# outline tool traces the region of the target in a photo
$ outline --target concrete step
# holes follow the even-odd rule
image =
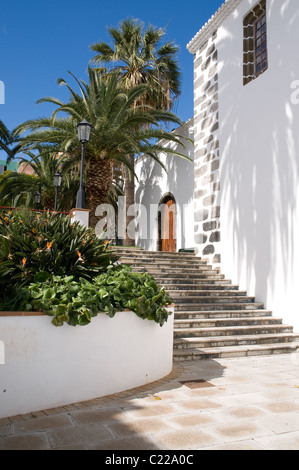
[[[120,259],[121,263],[125,264],[144,265],[154,265],[169,266],[173,266],[178,261],[177,258],[156,257],[150,258],[141,257],[133,256],[122,256]],[[193,266],[195,267],[200,266],[207,266],[211,267],[211,265],[207,265],[207,261],[195,258],[190,260],[185,259],[179,260],[180,265]]]
[[[252,310],[257,309],[259,310],[264,308],[264,304],[256,302],[252,303],[248,302],[240,303],[236,302],[222,303],[209,302],[211,303],[204,302],[206,303],[175,303],[175,312],[187,311],[191,311],[195,312],[199,311],[228,310]]]
[[[167,289],[168,295],[173,298],[174,301],[178,300],[178,302],[185,298],[189,301],[191,297],[195,299],[199,297],[199,301],[203,297],[212,297],[213,299],[221,297],[230,297],[239,296],[247,298],[247,292],[243,291],[227,289],[223,289],[219,290],[219,287],[216,291],[216,289],[211,290],[207,289],[195,289],[175,290],[171,290]]]
[[[194,275],[198,274],[209,275],[216,275],[220,274],[218,269],[213,269],[208,266],[201,266],[197,268],[190,267],[186,267],[180,264],[180,266],[176,265],[171,267],[165,267],[161,265],[154,265],[150,266],[149,264],[139,266],[134,264],[133,268],[134,272],[146,272],[150,273],[154,278],[156,274],[158,275],[164,273],[166,274],[168,278],[171,278],[173,274],[181,274]]]
[[[187,296],[179,297],[173,297],[174,303],[179,306],[186,304],[193,304],[212,303],[216,305],[224,303],[254,303],[256,298],[242,295],[238,296],[239,295],[225,295],[225,290],[222,295],[220,293],[218,296],[206,295]]]
[[[207,260],[199,258],[193,253],[172,253],[150,252],[134,248],[118,247],[114,250],[120,257],[120,262],[133,266],[133,271],[149,273],[161,287],[164,286],[168,294],[173,300],[175,304],[174,325],[174,361],[227,357],[250,356],[287,353],[296,351],[299,346],[299,335],[294,334],[291,326],[283,324],[281,318],[273,318],[271,311],[264,308],[264,303],[256,301],[254,296],[248,296],[246,292],[241,290],[221,273],[219,269],[208,264]]]
[[[191,260],[194,259],[202,260],[202,258],[197,256],[193,253],[167,252],[155,251],[149,251],[143,250],[136,248],[137,249],[123,248],[113,247],[111,250],[113,253],[119,256],[141,257],[160,258],[165,259],[165,258],[182,260],[185,259]],[[207,260],[203,260],[205,262]]]
[[[209,328],[184,328],[174,329],[174,338],[187,338],[191,337],[195,338],[203,337],[226,336],[245,335],[268,334],[293,333],[293,326],[283,325],[267,324],[269,325],[260,325],[240,326],[242,325],[234,326],[221,327]]]
[[[174,324],[174,329],[177,330],[183,329],[204,328],[210,328],[238,326],[259,325],[273,325],[271,324],[282,325],[282,319],[271,317],[262,317],[256,316],[252,317],[248,317],[244,318],[237,317],[233,318],[224,318],[192,319],[175,319]]]
[[[221,279],[211,279],[206,277],[198,279],[194,278],[190,278],[186,279],[185,277],[179,278],[175,278],[171,277],[171,278],[164,277],[158,280],[156,275],[156,280],[159,285],[163,285],[170,289],[177,289],[184,288],[190,286],[190,288],[208,288],[206,289],[213,288],[218,289],[226,286],[239,289],[239,286],[233,286],[231,280],[227,280],[223,278]]]
[[[299,347],[297,343],[289,343],[271,343],[264,345],[240,345],[220,348],[214,347],[208,348],[177,350],[174,351],[174,361],[181,361],[205,359],[211,359],[235,357],[253,356],[277,354],[288,354],[296,351]]]
[[[273,313],[269,310],[263,309],[259,310],[257,309],[255,310],[227,310],[203,311],[175,312],[174,317],[175,320],[201,319],[226,318],[237,318],[260,317],[269,317]]]
[[[177,280],[181,280],[183,282],[189,282],[189,280],[205,280],[209,281],[210,280],[225,280],[225,276],[222,274],[214,274],[209,272],[203,273],[181,273],[183,272],[172,273],[168,275],[165,273],[161,273],[160,270],[155,273],[150,272],[144,269],[140,270],[134,268],[133,271],[136,272],[147,272],[153,276],[155,280],[159,283],[169,280],[173,282]]]
[[[298,335],[291,333],[277,333],[275,334],[262,334],[238,336],[221,336],[198,338],[180,338],[174,339],[175,348],[180,350],[209,348],[213,347],[222,348],[232,346],[239,346],[263,344],[292,343],[298,341]]]
[[[216,283],[216,281],[210,284],[206,283],[200,284],[199,282],[197,283],[179,284],[180,283],[174,284],[170,284],[164,283],[164,287],[166,288],[168,292],[175,296],[177,292],[184,296],[184,292],[191,291],[195,292],[200,291],[198,292],[209,291],[230,291],[239,292],[239,286],[235,285],[222,283],[220,282]],[[159,283],[161,286],[163,285]]]

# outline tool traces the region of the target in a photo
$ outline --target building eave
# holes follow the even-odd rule
[[[193,38],[187,45],[187,48],[191,54],[195,54],[201,47],[213,34],[221,25],[223,22],[229,15],[238,5],[242,0],[225,0],[225,1],[216,12],[210,19]]]

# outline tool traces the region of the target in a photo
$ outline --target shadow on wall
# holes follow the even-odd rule
[[[295,252],[299,224],[298,203],[299,173],[299,105],[294,106],[291,101],[291,83],[299,77],[299,62],[294,60],[294,51],[298,42],[299,19],[298,4],[287,0],[282,3],[273,0],[268,3],[268,40],[269,68],[265,73],[245,86],[242,86],[242,65],[238,48],[229,58],[225,51],[234,51],[236,39],[233,34],[226,34],[220,42],[219,47],[222,67],[219,79],[220,90],[221,154],[221,219],[223,251],[232,255],[238,282],[242,279],[248,290],[255,294],[258,300],[266,301],[273,298],[278,285],[278,280],[282,279],[284,283],[280,288],[285,290],[289,282],[294,282]]]
[[[142,237],[138,235],[136,243],[146,249],[156,249],[156,243],[158,231],[158,213],[150,213],[150,205],[154,204],[158,205],[162,198],[166,193],[170,193],[174,195],[177,205],[176,209],[177,213],[177,238],[180,242],[181,247],[185,246],[186,225],[189,221],[189,231],[193,229],[193,222],[186,220],[188,215],[184,214],[184,206],[193,202],[194,168],[193,162],[188,161],[180,157],[165,153],[160,155],[159,157],[167,169],[166,173],[162,166],[149,157],[143,157],[139,163],[140,167],[139,174],[139,180],[136,184],[136,202],[144,205],[147,209],[147,239],[144,238],[145,230],[142,230]],[[172,143],[173,151],[184,152],[188,157],[193,159],[193,146],[189,143],[185,144],[185,148]]]
[[[141,165],[139,181],[136,183],[137,191],[136,189],[135,199],[136,203],[144,205],[147,209],[146,216],[146,221],[147,227],[142,229],[142,234],[137,226],[136,245],[141,247],[146,250],[151,250],[155,249],[154,244],[154,232],[156,224],[156,219],[157,215],[155,216],[150,212],[149,208],[151,204],[157,204],[157,200],[159,201],[162,196],[162,192],[159,181],[162,176],[163,168],[152,159],[149,157],[143,157]]]

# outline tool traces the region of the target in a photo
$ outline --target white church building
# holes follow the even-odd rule
[[[189,43],[187,47],[194,59],[194,117],[174,132],[194,139],[194,147],[188,143],[184,152],[194,161],[160,155],[168,170],[167,174],[159,164],[145,156],[139,157],[135,168],[139,179],[136,185],[136,203],[143,204],[150,211],[150,205],[167,207],[171,204],[175,208],[169,244],[165,246],[162,230],[163,210],[151,215],[153,223],[148,224],[146,237],[140,230],[136,244],[146,249],[172,251],[194,248],[199,256],[209,259],[210,263],[219,266],[223,274],[264,304],[269,309],[299,330],[298,290],[299,286],[299,16],[299,1],[294,0],[227,0]]]

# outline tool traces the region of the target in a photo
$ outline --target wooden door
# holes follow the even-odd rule
[[[161,237],[161,251],[170,252],[176,252],[176,244],[175,209],[175,202],[173,198],[169,198],[164,204],[161,220],[162,224]]]

